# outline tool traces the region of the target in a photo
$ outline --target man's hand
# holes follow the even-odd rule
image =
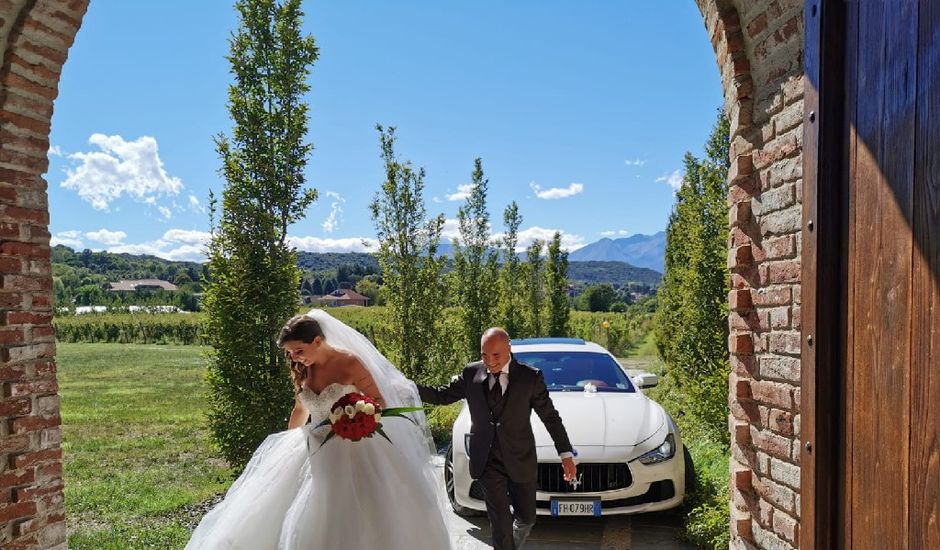
[[[562,459],[562,464],[564,472],[564,479],[568,482],[572,482],[576,477],[577,473],[577,469],[574,460],[570,457]]]

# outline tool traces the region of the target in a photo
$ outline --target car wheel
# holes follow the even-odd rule
[[[453,446],[451,442],[447,448],[445,457],[444,474],[445,488],[450,503],[455,514],[462,517],[471,517],[481,515],[478,511],[458,504],[455,497],[455,488],[453,458]]]
[[[695,473],[695,467],[690,453],[687,447],[683,444],[683,450],[685,469],[685,492],[687,496],[695,487],[697,480]]]

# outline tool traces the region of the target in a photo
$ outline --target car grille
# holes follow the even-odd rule
[[[537,488],[542,492],[565,493],[582,493],[612,491],[629,487],[632,483],[632,476],[627,465],[623,463],[583,463],[578,465],[578,475],[581,483],[575,486],[565,481],[561,463],[538,463]]]
[[[602,502],[602,509],[607,510],[619,508],[636,506],[649,503],[659,502],[671,499],[675,496],[675,489],[672,480],[661,480],[652,483],[646,493],[628,498],[613,500],[606,500]],[[550,500],[539,500],[536,505],[538,509],[550,509],[551,505]]]

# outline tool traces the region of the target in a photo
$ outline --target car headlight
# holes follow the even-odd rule
[[[658,447],[640,456],[637,460],[646,465],[655,464],[672,458],[675,454],[676,448],[674,435],[670,431],[667,435],[663,443]]]

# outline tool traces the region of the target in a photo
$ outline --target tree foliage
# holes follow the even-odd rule
[[[453,301],[458,309],[462,344],[469,358],[478,357],[480,349],[480,338],[484,330],[491,326],[496,314],[497,298],[497,255],[490,243],[491,229],[486,201],[488,181],[484,176],[481,158],[476,158],[472,172],[470,192],[457,214],[459,238],[453,241],[453,269],[452,273]]]
[[[657,346],[666,366],[666,384],[671,385],[685,419],[694,429],[727,445],[729,437],[727,427],[727,377],[729,373],[727,307],[727,295],[730,284],[727,266],[727,184],[729,128],[727,118],[720,116],[706,144],[707,157],[702,161],[689,154],[684,158],[685,178],[676,195],[676,202],[667,228],[666,268],[659,294],[659,307],[656,319]]]
[[[546,290],[548,297],[548,336],[563,337],[568,336],[570,330],[568,325],[570,312],[567,275],[568,265],[568,253],[561,248],[561,232],[556,232],[549,244],[546,264],[545,281]]]
[[[215,140],[225,182],[220,202],[211,196],[211,238],[208,249],[211,283],[206,290],[207,336],[212,347],[207,372],[210,394],[209,422],[213,437],[225,457],[237,468],[243,467],[258,444],[270,433],[284,428],[294,395],[284,359],[274,343],[279,328],[297,310],[300,279],[295,252],[287,241],[287,228],[302,217],[317,195],[314,189],[305,189],[304,169],[313,146],[305,141],[308,124],[308,107],[302,98],[309,89],[307,79],[318,54],[313,37],[301,33],[301,0],[239,0],[234,4],[239,16],[238,29],[231,35],[229,59],[234,82],[229,88],[228,108],[233,124],[231,137],[220,133]]]
[[[409,162],[400,162],[394,152],[395,129],[376,126],[380,136],[381,154],[385,169],[385,180],[370,205],[371,215],[379,243],[378,258],[386,291],[384,294],[391,318],[393,341],[388,351],[391,359],[407,377],[421,381],[438,381],[442,369],[453,370],[453,359],[446,350],[442,319],[446,291],[443,278],[444,261],[437,253],[444,221],[442,214],[428,220],[423,197],[425,172],[423,168],[414,170]]]

